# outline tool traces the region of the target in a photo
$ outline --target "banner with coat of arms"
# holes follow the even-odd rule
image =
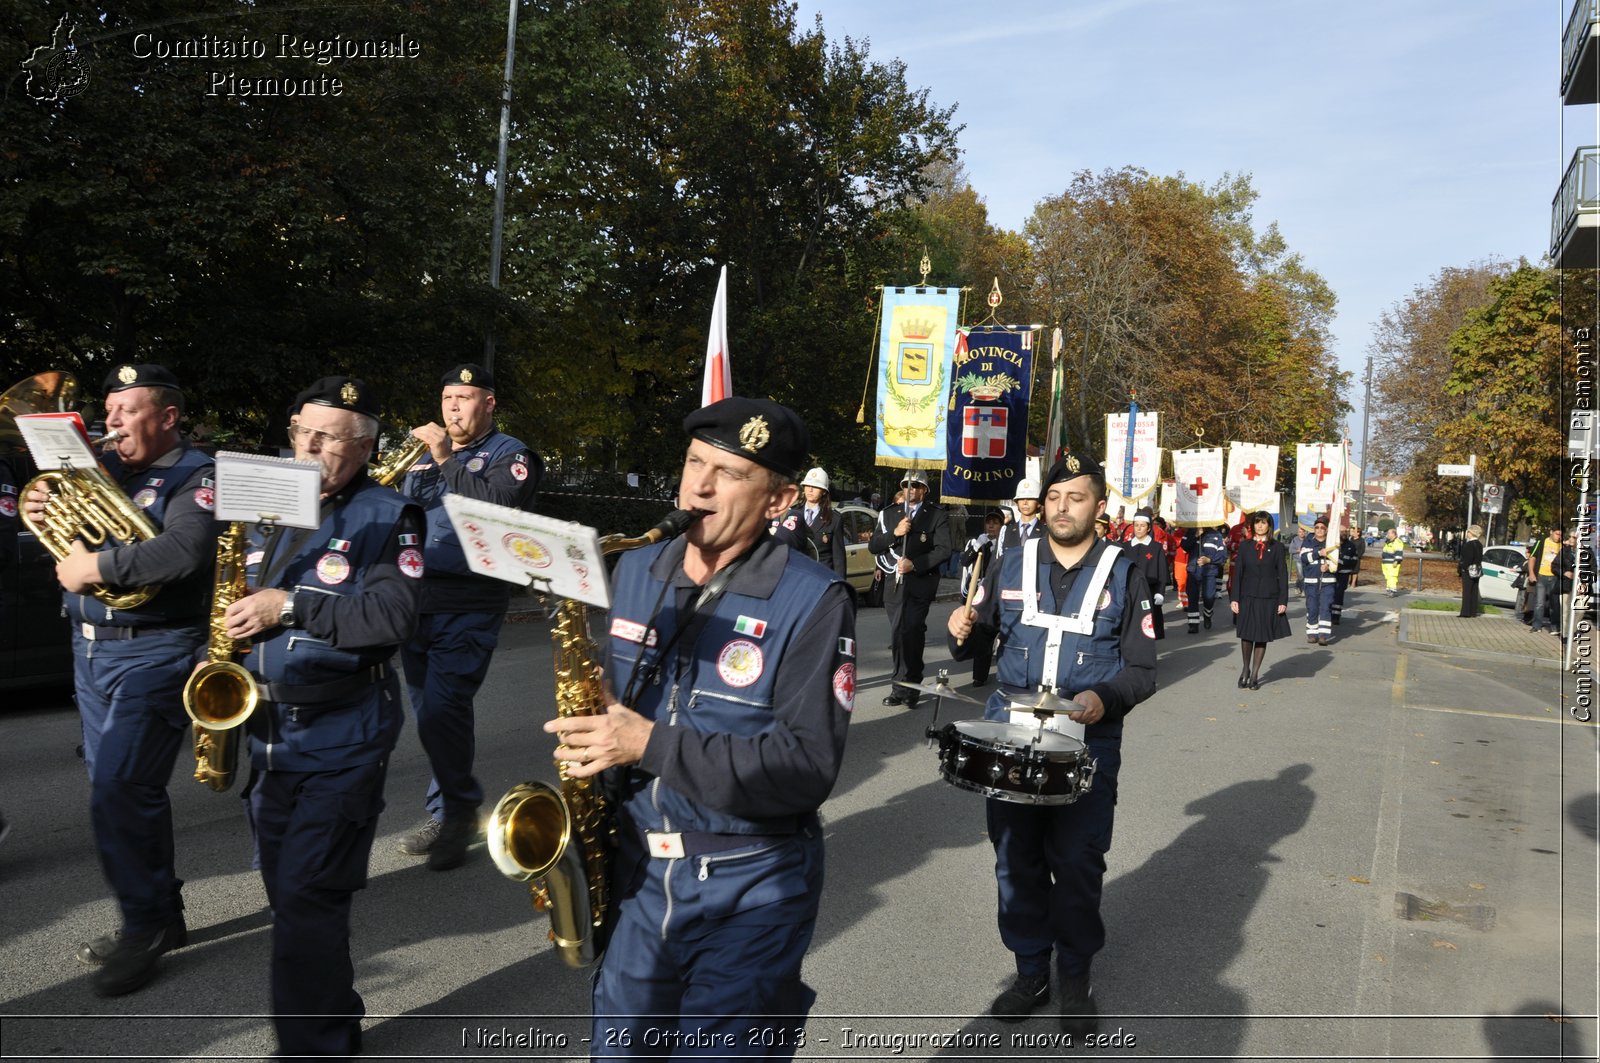
[[[956,347],[960,288],[884,288],[879,340],[876,433],[877,465],[899,468],[940,469],[946,462],[946,419],[951,379],[951,362]]]
[[[1343,445],[1338,443],[1297,444],[1297,464],[1295,508],[1297,513],[1327,513],[1334,505],[1343,489],[1347,461]]]
[[[1116,518],[1123,509],[1123,516],[1130,519],[1133,513],[1157,488],[1160,477],[1162,450],[1158,442],[1159,414],[1151,412],[1107,414],[1107,441],[1105,469],[1107,482],[1107,513]]]
[[[1017,483],[1025,477],[1027,430],[1035,340],[1042,326],[980,326],[961,331],[953,358],[953,386],[946,430],[947,457],[941,484],[941,501],[962,503],[995,502],[1014,498]]]
[[[1227,475],[1225,486],[1228,501],[1238,510],[1251,512],[1264,509],[1276,512],[1271,506],[1277,498],[1276,475],[1279,453],[1278,446],[1233,441],[1229,443]]]
[[[1223,488],[1224,456],[1222,448],[1195,448],[1174,451],[1172,455],[1176,512],[1170,520],[1179,527],[1212,527],[1224,521]]]

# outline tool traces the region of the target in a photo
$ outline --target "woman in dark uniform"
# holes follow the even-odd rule
[[[1268,642],[1288,636],[1291,632],[1286,616],[1288,595],[1287,557],[1283,545],[1272,538],[1272,520],[1264,510],[1250,516],[1252,537],[1240,543],[1235,556],[1236,572],[1231,604],[1241,645],[1242,669],[1237,686],[1254,690],[1260,687],[1259,673]]]
[[[1475,524],[1467,529],[1466,536],[1459,549],[1457,569],[1462,583],[1462,603],[1459,617],[1475,617],[1480,614],[1479,583],[1482,571],[1483,547],[1481,540],[1482,528]]]

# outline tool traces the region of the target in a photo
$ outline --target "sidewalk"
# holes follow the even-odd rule
[[[1399,611],[1399,645],[1419,650],[1468,654],[1479,657],[1560,669],[1563,642],[1547,632],[1535,632],[1510,615],[1463,618],[1451,613],[1401,607]]]

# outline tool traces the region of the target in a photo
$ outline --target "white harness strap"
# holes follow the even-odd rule
[[[1062,633],[1089,634],[1092,630],[1099,599],[1118,556],[1116,548],[1105,548],[1101,554],[1080,599],[1080,607],[1077,613],[1069,615],[1042,614],[1038,607],[1038,551],[1041,540],[1034,538],[1023,542],[1022,573],[1023,610],[1020,621],[1023,625],[1048,630],[1041,676],[1043,689],[1054,690],[1054,681],[1057,674]]]

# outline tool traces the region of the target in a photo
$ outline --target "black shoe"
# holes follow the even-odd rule
[[[908,710],[915,710],[919,707],[920,697],[918,694],[914,693],[906,697],[904,702]]]
[[[479,831],[477,817],[475,813],[462,816],[448,816],[441,822],[437,837],[428,852],[427,866],[430,870],[441,871],[459,867],[465,862],[468,848],[478,839]]]
[[[1212,628],[1212,618],[1208,616],[1203,619],[1203,625],[1204,629],[1209,630]]]
[[[1247,687],[1249,679],[1249,675],[1248,671],[1242,671],[1238,681],[1238,687],[1242,689]]]
[[[440,821],[429,818],[416,829],[403,837],[397,846],[397,851],[405,855],[414,856],[424,856],[428,855],[439,836],[442,825]]]
[[[1098,1021],[1097,1009],[1092,996],[1092,988],[1089,977],[1085,976],[1063,977],[1061,981],[1062,996],[1060,1014],[1062,1032],[1083,1038],[1097,1031]]]
[[[1049,999],[1049,974],[1036,975],[1018,975],[1013,984],[993,1001],[990,1008],[990,1015],[1004,1022],[1019,1022],[1032,1012],[1047,1003]]]
[[[896,694],[891,694],[883,698],[882,704],[886,706],[899,706],[905,704],[905,699]]]
[[[1259,690],[1261,685],[1260,680],[1258,675],[1253,675],[1249,678],[1247,686],[1251,690]]]
[[[117,949],[123,933],[119,930],[95,938],[79,945],[75,953],[77,960],[86,965],[99,967],[104,964]],[[181,912],[175,921],[171,923],[164,929],[171,933],[166,940],[165,951],[186,946],[187,942],[186,924]]]
[[[148,983],[155,975],[160,955],[186,944],[186,929],[181,921],[147,934],[118,936],[114,947],[92,977],[92,988],[97,996],[114,997],[133,992]]]
[[[983,678],[974,677],[971,686],[974,688],[980,688],[988,685],[990,681],[988,676],[981,677]]]

